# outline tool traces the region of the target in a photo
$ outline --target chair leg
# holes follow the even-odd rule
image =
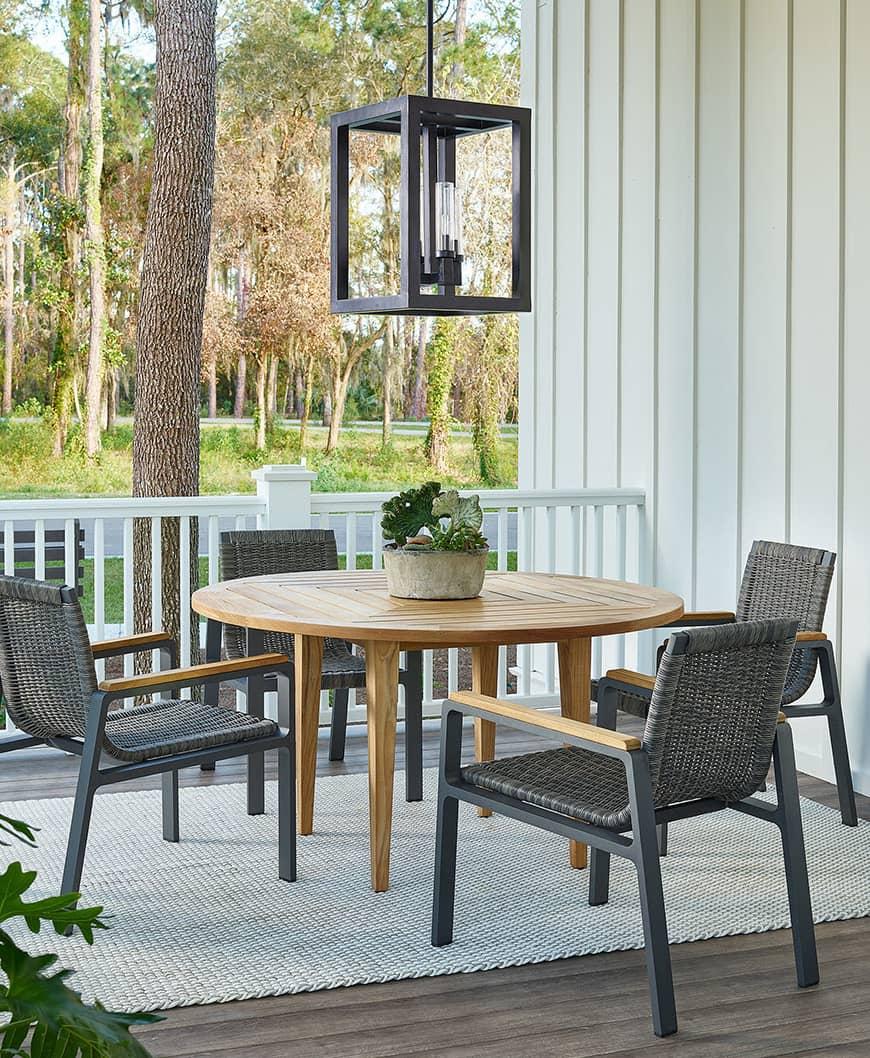
[[[265,813],[265,762],[263,752],[249,754],[247,760],[247,811],[249,815],[261,815]],[[264,715],[264,676],[260,673],[251,673],[246,678],[246,710],[249,715],[262,719]],[[261,630],[249,628],[246,633],[246,655],[252,657],[264,652],[265,646],[264,634]]]
[[[827,718],[842,824],[849,826],[856,827],[858,823],[857,811],[841,704],[838,696],[834,703],[828,710]]]
[[[61,887],[61,894],[79,892],[87,843],[94,796],[98,785],[97,776],[100,752],[99,742],[86,740],[78,777],[67,849]],[[69,936],[73,930],[71,926],[63,932]]]
[[[177,769],[162,773],[161,777],[162,785],[162,816],[163,840],[175,843],[180,841],[179,820],[179,796],[178,773]]]
[[[616,704],[617,696],[613,688],[603,679],[598,683],[597,700],[596,726],[610,730],[615,730],[617,725],[617,709]]]
[[[209,619],[206,628],[206,662],[221,660],[222,623]],[[204,687],[204,704],[218,706],[220,687],[218,683],[208,684]],[[216,767],[216,762],[212,761],[200,765],[201,772],[214,771]]]
[[[294,767],[295,749],[291,738],[289,746],[278,751],[278,816],[279,838],[279,878],[288,882],[295,882],[297,877],[296,818],[296,800]]]
[[[345,755],[349,692],[347,688],[339,688],[334,691],[334,698],[331,717],[329,749],[328,760],[333,761],[344,761]]]
[[[646,756],[633,754],[628,774],[632,823],[633,842],[637,850],[635,862],[638,876],[647,968],[654,1030],[657,1036],[666,1036],[676,1032],[677,1024],[670,954],[651,786]]]
[[[458,800],[454,797],[439,796],[436,842],[436,850],[431,941],[434,946],[443,946],[452,942],[453,934],[457,842],[458,834]]]
[[[423,720],[422,651],[409,651],[406,655],[406,664],[403,679],[405,694],[405,766],[406,802],[423,801]]]
[[[819,973],[798,790],[791,731],[787,724],[778,724],[774,746],[774,762],[780,827],[783,850],[798,985],[805,988],[819,982]]]
[[[590,848],[589,871],[589,894],[588,901],[590,906],[598,906],[607,904],[609,897],[610,865],[610,854],[594,846]]]
[[[657,825],[657,842],[660,857],[666,857],[668,853],[668,824],[664,822]]]

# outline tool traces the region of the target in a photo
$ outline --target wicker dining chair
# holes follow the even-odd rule
[[[94,659],[98,652],[91,646],[78,599],[74,590],[34,580],[0,576],[0,667],[10,718],[28,736],[81,757],[61,892],[79,892],[94,796],[99,787],[155,774],[162,774],[163,836],[166,841],[179,841],[178,770],[210,761],[279,750],[279,877],[290,882],[296,877],[294,769],[295,765],[292,720],[289,707],[289,660],[278,653],[186,668],[170,668],[146,675],[97,681]],[[175,689],[181,686],[210,686],[241,676],[258,681],[266,672],[278,674],[280,724],[198,702],[178,699]],[[175,659],[174,642],[164,633],[149,633],[102,646],[98,653],[103,657],[159,648],[164,657]],[[124,709],[116,706],[123,699],[168,691],[171,697]],[[102,764],[103,754],[119,763]]]
[[[221,533],[221,579],[226,580],[271,574],[339,569],[336,540],[333,530],[298,529],[294,530],[240,530]],[[345,752],[349,688],[365,688],[366,676],[364,657],[353,653],[348,642],[327,637],[324,642],[321,688],[334,692],[328,757],[332,761],[344,760]],[[400,670],[399,683],[405,688],[405,712],[406,800],[422,801],[422,654],[418,651],[407,652],[405,666]],[[245,629],[230,624],[223,626],[223,644],[227,658],[243,658],[247,652],[247,635]],[[293,634],[265,631],[263,635],[265,649],[287,655],[293,664],[294,638]],[[220,658],[220,623],[209,621],[207,628],[207,660]]]
[[[677,1026],[656,825],[730,808],[777,825],[781,835],[798,983],[803,988],[817,983],[819,977],[791,732],[779,709],[797,627],[795,620],[772,620],[684,630],[671,635],[661,660],[642,740],[565,718],[473,694],[456,694],[444,704],[438,802],[438,821],[431,943],[439,947],[453,941],[458,804],[461,800],[590,845],[589,904],[595,906],[608,901],[610,855],[632,859],[637,869],[654,1030],[659,1036],[675,1033]],[[463,716],[480,717],[562,742],[563,747],[461,767]],[[753,796],[773,757],[777,797],[775,804]],[[715,901],[717,879],[711,878],[708,896]]]
[[[743,576],[736,612],[711,612],[687,613],[674,625],[715,625],[778,617],[796,619],[799,626],[796,646],[788,668],[781,707],[789,720],[820,715],[827,720],[842,822],[849,826],[857,826],[857,815],[833,644],[821,630],[836,558],[831,552],[788,544],[756,540],[750,549]],[[598,705],[598,725],[615,728],[617,709],[644,718],[650,707],[652,678],[623,669],[609,670],[593,689]],[[824,696],[820,702],[804,703],[798,701],[810,690],[818,667]],[[662,839],[663,852],[668,846],[665,832]]]

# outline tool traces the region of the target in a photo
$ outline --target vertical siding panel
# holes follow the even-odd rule
[[[583,416],[579,413],[584,404],[583,298],[584,266],[581,250],[585,243],[585,198],[582,185],[585,149],[584,136],[585,82],[583,57],[585,50],[585,3],[558,4],[554,26],[556,40],[571,42],[571,50],[577,57],[576,61],[559,63],[555,88],[556,119],[558,123],[558,148],[554,157],[555,203],[554,219],[559,234],[555,241],[555,309],[554,350],[556,387],[553,407],[556,434],[554,487],[577,487],[582,485],[582,453],[584,446]]]
[[[647,526],[653,526],[656,496],[654,491],[655,377],[656,168],[656,4],[645,0],[625,0],[623,39],[623,110],[621,266],[621,305],[620,482],[626,486],[643,483],[647,490]],[[647,648],[652,634],[644,633]]]
[[[662,0],[660,10],[659,46],[658,303],[658,459],[656,496],[656,575],[659,583],[684,596],[692,606],[692,592],[694,440],[693,431],[694,373],[694,317],[695,83],[695,4],[690,0]]]
[[[744,189],[743,358],[742,387],[742,518],[739,554],[745,557],[753,538],[781,540],[786,538],[787,309],[789,197],[788,0],[746,0],[744,109],[745,129]]]
[[[737,2],[724,4],[719,0],[701,0],[699,44],[697,292],[697,358],[696,577],[696,605],[703,610],[732,605],[736,579],[738,472],[738,399],[740,295],[741,99],[741,5]]]
[[[555,446],[553,405],[555,368],[553,353],[555,293],[554,275],[555,255],[555,136],[556,124],[554,88],[559,66],[558,51],[554,45],[555,33],[555,5],[547,4],[538,7],[537,30],[538,71],[536,82],[537,193],[538,197],[536,250],[537,296],[534,316],[537,342],[543,354],[539,357],[535,379],[535,426],[537,442],[534,473],[536,488],[552,488],[554,480]]]
[[[535,380],[538,362],[543,352],[538,346],[534,312],[519,315],[519,342],[521,351],[518,376],[519,396],[518,457],[518,483],[521,488],[534,488],[534,470],[537,450]],[[533,266],[531,278],[532,290],[532,306],[536,305],[538,292],[536,247],[539,239],[538,219],[538,158],[540,146],[537,134],[537,80],[539,64],[537,52],[537,3],[533,0],[524,0],[521,8],[520,69],[520,95],[521,103],[532,108],[532,152],[531,167]]]
[[[587,215],[587,367],[586,482],[590,487],[617,480],[619,270],[620,96],[620,38],[621,4],[618,0],[591,0],[589,8],[589,45],[587,152],[588,200],[595,205]]]
[[[845,103],[845,150],[844,301],[843,470],[842,544],[839,559],[842,597],[841,676],[848,741],[855,780],[865,793],[870,789],[870,686],[867,625],[870,612],[870,550],[867,543],[870,524],[870,476],[867,453],[870,449],[870,419],[867,400],[870,393],[870,248],[870,140],[867,125],[870,96],[870,5],[864,0],[849,0],[846,8]]]
[[[793,189],[791,359],[790,535],[793,542],[837,550],[838,539],[838,460],[840,221],[839,129],[840,125],[840,6],[838,0],[795,0],[793,40],[793,131],[792,185]],[[826,743],[824,722],[813,718],[794,727],[798,764],[818,772]],[[827,629],[834,632],[837,603],[835,590],[829,602]]]

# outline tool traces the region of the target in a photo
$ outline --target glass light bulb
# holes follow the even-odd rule
[[[438,181],[435,185],[436,215],[436,247],[439,254],[454,254],[459,252],[459,223],[455,183],[446,181]]]

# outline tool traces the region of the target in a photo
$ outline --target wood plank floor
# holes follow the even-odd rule
[[[487,972],[356,987],[323,992],[169,1011],[165,1021],[140,1034],[155,1058],[353,1058],[412,1055],[445,1058],[577,1058],[604,1055],[637,1058],[663,1052],[678,1058],[768,1058],[796,1054],[809,1058],[870,1058],[870,919],[820,925],[817,929],[822,981],[816,989],[798,990],[794,982],[790,932],[785,931],[677,945],[672,950],[680,1029],[678,1036],[659,1041],[652,1035],[642,952],[621,952]],[[78,761],[59,754],[37,751],[5,755],[0,766],[0,801],[71,795]],[[339,774],[366,769],[365,728],[350,729],[345,763],[328,764],[324,732],[319,747],[319,774]],[[182,785],[200,785],[242,780],[242,764],[224,762],[213,775],[192,771],[182,774]],[[802,775],[801,793],[825,804],[836,805],[836,791],[826,783]],[[438,750],[437,731],[427,723],[424,745],[426,766],[435,766]],[[502,749],[518,753],[532,747],[524,738],[506,732],[499,737]],[[870,798],[859,798],[859,813],[870,820]],[[157,786],[152,778],[139,785]]]

